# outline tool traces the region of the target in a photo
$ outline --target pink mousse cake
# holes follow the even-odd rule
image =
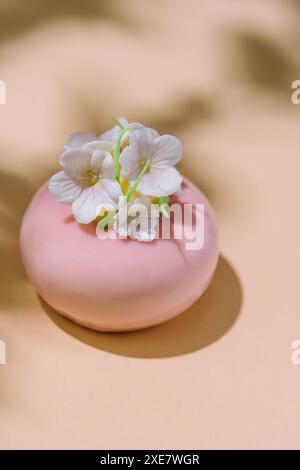
[[[132,239],[99,240],[95,234],[95,224],[82,225],[76,222],[71,214],[70,207],[59,203],[50,194],[46,184],[36,194],[29,205],[23,220],[20,239],[22,257],[27,274],[40,296],[59,313],[86,327],[102,331],[121,331],[141,329],[163,322],[181,313],[199,298],[207,287],[214,272],[218,258],[218,241],[216,220],[211,207],[204,195],[190,182],[185,179],[182,192],[176,198],[178,203],[204,204],[204,247],[200,250],[188,251],[185,246],[187,239],[158,239],[148,243],[141,243]]]

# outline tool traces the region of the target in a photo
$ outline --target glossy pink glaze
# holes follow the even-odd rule
[[[37,192],[26,211],[22,224],[20,242],[23,261],[28,276],[41,297],[57,311],[78,323],[93,329],[104,331],[120,331],[140,329],[161,323],[181,313],[200,297],[207,286],[215,269],[218,257],[218,242],[216,221],[212,210],[206,198],[193,184],[185,180],[183,192],[177,198],[178,203],[204,203],[205,211],[205,236],[204,247],[198,251],[186,251],[185,246],[186,240],[157,240],[147,243],[130,240],[100,240],[96,238],[95,225],[80,225],[72,217],[69,206],[56,202],[50,194],[46,184]]]

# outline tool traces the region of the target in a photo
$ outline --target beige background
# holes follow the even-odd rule
[[[300,107],[291,104],[291,81],[300,78],[300,2],[291,0],[182,0],[70,1],[0,0],[0,78],[7,84],[7,105],[0,105],[0,251],[0,338],[7,343],[7,366],[0,365],[0,448],[210,448],[299,448],[300,404],[300,367],[291,363],[291,342],[300,337],[299,263],[300,259],[299,185],[300,155],[299,129]],[[59,317],[39,300],[22,269],[18,251],[18,234],[22,215],[32,195],[46,178],[58,168],[57,159],[70,132],[77,130],[101,131],[110,126],[112,115],[122,115],[179,136],[184,142],[185,153],[181,168],[210,197],[219,221],[222,255],[212,284],[202,299],[182,316],[166,324],[143,332],[119,335],[98,334],[78,327]]]

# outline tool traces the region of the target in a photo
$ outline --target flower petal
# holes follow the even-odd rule
[[[130,145],[123,150],[120,156],[119,161],[121,165],[121,177],[132,181],[136,179],[140,171],[140,157],[136,150],[136,146],[131,141]]]
[[[88,143],[83,146],[83,149],[87,151],[91,154],[95,151],[105,151],[109,152],[113,150],[114,145],[112,141],[104,141],[92,140],[94,141]]]
[[[145,129],[145,126],[142,124],[137,122],[133,122],[127,125],[129,126],[126,127],[130,127],[130,130],[129,130],[122,136],[121,141],[121,147],[123,148],[128,145],[129,145],[132,132],[133,132],[133,130],[141,129]],[[156,132],[153,129],[147,128],[151,131]],[[157,132],[157,136],[159,135]]]
[[[107,197],[107,202],[113,203],[116,207],[119,197],[123,195],[122,192],[120,185],[117,181],[112,180],[104,178],[102,179],[101,179],[99,184],[101,185],[103,191],[106,193]]]
[[[102,163],[101,172],[102,178],[105,180],[115,180],[115,173],[113,161],[111,154],[110,154],[106,152],[106,156]],[[119,182],[118,185],[119,187]]]
[[[144,128],[140,128],[133,131],[130,136],[130,145],[124,149],[120,156],[121,172],[121,176],[133,182],[137,177],[141,170],[141,166],[146,159],[151,159],[155,152],[156,148],[156,139],[154,135],[151,130]]]
[[[70,136],[66,145],[64,146],[65,150],[75,149],[81,147],[88,142],[92,141],[97,139],[96,135],[92,133],[82,132],[78,132],[70,135]]]
[[[51,194],[58,202],[68,204],[72,204],[80,195],[82,190],[79,184],[64,173],[64,171],[61,171],[56,174],[50,179],[48,187]]]
[[[99,182],[99,183],[84,189],[78,198],[73,202],[72,209],[73,214],[76,220],[80,223],[87,224],[93,221],[100,213],[102,208],[104,207],[108,210],[113,210],[116,205],[114,200],[110,196],[103,185],[103,182]]]
[[[162,169],[156,168],[152,168],[150,172],[146,173],[142,178],[140,182],[137,187],[138,193],[148,196],[155,196],[159,197],[166,196],[173,194],[179,189],[182,182],[182,178],[179,172],[175,168],[171,167],[165,167]]]
[[[153,137],[158,138],[160,135],[159,134],[155,129],[147,127],[146,129],[151,133]]]
[[[117,125],[105,132],[99,136],[99,140],[106,141],[111,141],[115,142],[116,139],[118,134],[120,131],[120,127]],[[128,127],[128,123],[126,119],[122,117],[119,117],[118,120],[124,127]]]
[[[164,135],[156,138],[156,150],[155,154],[152,159],[153,165],[159,166],[166,165],[175,165],[181,160],[182,156],[182,144],[180,140],[173,136],[169,135]]]
[[[114,179],[114,169],[112,157],[110,153],[106,151],[99,150],[95,150],[92,155],[90,164],[92,169],[97,173],[100,173],[102,177],[110,179]]]
[[[91,157],[87,151],[82,148],[81,149],[69,150],[65,151],[60,157],[59,162],[63,167],[65,174],[70,177],[74,179],[78,179],[78,180],[82,178],[82,174],[89,169]]]
[[[134,149],[141,159],[152,159],[156,152],[156,139],[151,129],[143,128],[145,129],[137,129],[133,131],[131,136],[130,143]]]

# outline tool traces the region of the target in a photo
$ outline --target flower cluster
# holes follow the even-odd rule
[[[154,240],[160,212],[167,215],[166,206],[169,202],[169,197],[180,189],[182,178],[175,166],[182,158],[182,144],[176,137],[169,135],[159,135],[157,131],[146,127],[139,123],[129,123],[123,118],[118,118],[115,126],[98,137],[89,133],[76,133],[71,135],[59,160],[62,170],[53,176],[48,183],[50,192],[58,202],[72,205],[72,214],[79,223],[88,224],[94,221],[104,228],[111,223],[121,237],[130,236],[141,241]],[[118,203],[121,198],[128,206],[128,215],[125,223],[118,220]],[[147,212],[141,210],[143,205]]]

